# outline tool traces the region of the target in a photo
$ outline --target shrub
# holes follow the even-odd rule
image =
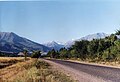
[[[41,55],[40,51],[34,51],[31,56],[31,58],[39,58]]]

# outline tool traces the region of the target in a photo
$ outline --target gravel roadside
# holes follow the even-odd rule
[[[69,76],[78,82],[113,82],[111,81],[106,81],[99,77],[96,77],[81,71],[75,69],[68,66],[57,63],[56,63],[52,61],[43,59],[45,61],[49,63],[53,66],[53,68],[58,70],[64,73],[68,76]]]

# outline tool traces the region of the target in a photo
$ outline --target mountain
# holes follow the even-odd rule
[[[103,33],[94,33],[96,34],[91,34],[84,37],[82,37],[79,39],[69,41],[65,43],[65,47],[67,48],[72,46],[75,42],[76,41],[86,40],[90,41],[94,39],[106,38],[105,37],[110,35]]]
[[[42,44],[52,49],[58,50],[64,47],[65,46],[54,41],[46,43]]]
[[[37,43],[25,38],[21,37],[16,34],[12,32],[0,32],[0,51],[15,52],[24,51],[22,50],[27,49],[29,51],[36,50],[40,50],[46,52],[50,50],[51,49],[43,45]]]
[[[97,33],[95,34],[91,34],[86,36],[79,39],[77,40],[86,40],[90,41],[94,39],[98,39],[105,38],[105,37],[110,35],[103,33]]]
[[[64,44],[65,48],[68,48],[72,46],[75,42],[75,40],[70,40],[72,41],[69,41]]]

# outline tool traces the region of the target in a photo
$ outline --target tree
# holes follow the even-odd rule
[[[30,56],[33,58],[39,58],[41,55],[41,51],[33,51],[32,55]]]
[[[87,48],[87,47],[89,43],[89,41],[85,40],[81,40],[83,41],[76,41],[74,45],[73,46],[73,47],[75,50],[77,58],[81,58],[82,60],[86,59],[88,53]]]
[[[75,49],[73,49],[69,51],[70,57],[73,58],[77,58],[77,54]]]
[[[27,54],[28,52],[25,48],[23,52],[24,54],[25,60],[27,60]]]
[[[94,40],[90,42],[88,46],[89,58],[91,59],[95,59],[97,56],[97,54],[96,54],[99,48],[99,40]]]
[[[48,56],[52,58],[58,58],[59,57],[59,53],[57,52],[53,49],[47,53]]]
[[[82,60],[91,60],[89,61],[93,60],[102,61],[102,60],[107,61],[120,61],[120,41],[117,37],[117,35],[120,35],[120,30],[117,30],[115,34],[111,34],[111,35],[101,39],[94,39],[90,41],[84,40],[78,41],[77,40],[73,46],[68,49],[64,48],[62,48],[58,51],[57,52],[54,50],[49,51],[48,54],[50,57],[55,58],[80,58]]]
[[[61,48],[59,52],[60,56],[60,58],[68,58],[68,50],[64,48]]]
[[[117,29],[115,35],[120,35],[120,29]]]

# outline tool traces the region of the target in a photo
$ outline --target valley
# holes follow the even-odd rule
[[[120,82],[120,0],[0,0],[0,82]]]

